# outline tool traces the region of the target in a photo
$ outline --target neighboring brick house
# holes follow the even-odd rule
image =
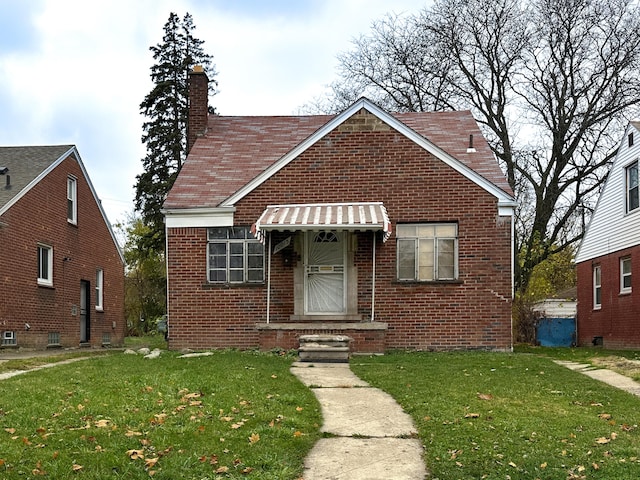
[[[640,155],[640,122],[630,122],[620,145],[595,209],[576,257],[578,288],[578,341],[580,345],[601,344],[608,348],[640,348],[640,288],[635,285],[640,267],[640,208],[638,166]],[[636,278],[632,283],[632,273]]]
[[[0,147],[0,331],[2,348],[24,347],[35,348],[122,345],[124,336],[124,264],[121,251],[75,145]]]
[[[230,117],[207,115],[207,76],[200,71],[191,74],[190,153],[164,205],[167,234],[169,345],[171,349],[226,347],[249,348],[297,348],[299,335],[314,333],[344,334],[353,338],[352,349],[359,352],[381,352],[387,349],[511,349],[512,249],[513,194],[470,112],[390,114],[363,98],[337,116]]]

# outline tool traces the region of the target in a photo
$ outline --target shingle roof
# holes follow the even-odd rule
[[[216,207],[271,166],[318,130],[336,117],[332,115],[310,116],[223,116],[209,115],[207,133],[196,141],[164,205],[165,209]],[[489,146],[481,133],[475,120],[469,111],[452,112],[406,113],[391,115],[512,197],[512,192]],[[474,137],[475,153],[466,153],[471,133]]]
[[[54,146],[22,146],[0,147],[0,166],[9,168],[5,175],[0,176],[0,210],[35,179],[65,153],[74,147],[72,145],[58,145]],[[10,177],[10,188],[6,188],[6,176]]]

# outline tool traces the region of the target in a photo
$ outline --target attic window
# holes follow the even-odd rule
[[[628,136],[628,145],[629,147],[633,146],[634,142],[634,136],[632,131]]]

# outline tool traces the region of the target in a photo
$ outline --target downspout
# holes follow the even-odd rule
[[[267,265],[268,269],[267,278],[267,289],[266,310],[266,323],[269,324],[270,322],[270,300],[271,278],[271,231],[269,231],[268,238],[268,246]]]
[[[372,267],[372,288],[371,309],[371,315],[370,322],[374,322],[375,314],[375,288],[376,266],[376,233],[374,230],[372,233],[373,237],[372,239],[373,243],[372,252],[373,250]]]

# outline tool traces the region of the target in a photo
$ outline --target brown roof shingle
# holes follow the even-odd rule
[[[164,204],[165,209],[216,207],[333,119],[335,115],[305,116],[221,116],[209,115],[207,133],[196,141],[177,179]],[[397,119],[510,195],[512,192],[489,146],[481,133],[475,120],[469,111],[414,113],[391,114]],[[466,153],[471,133],[474,137],[475,153]]]

